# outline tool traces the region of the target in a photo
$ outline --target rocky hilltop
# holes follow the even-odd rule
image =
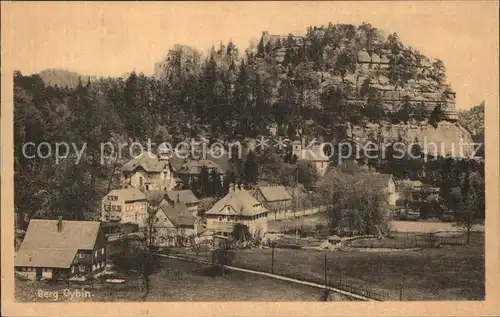
[[[255,54],[262,57],[266,64],[273,65],[285,75],[280,78],[306,79],[303,94],[306,106],[315,108],[326,93],[333,90],[347,107],[349,114],[346,121],[351,124],[346,129],[347,135],[362,140],[368,140],[374,135],[382,135],[387,141],[402,140],[409,142],[419,141],[425,152],[424,140],[428,143],[437,143],[438,153],[442,155],[451,153],[453,144],[458,152],[459,142],[472,143],[471,133],[461,126],[455,106],[455,93],[446,82],[446,71],[442,60],[428,58],[413,47],[406,47],[395,33],[387,36],[381,31],[368,24],[357,26],[341,24],[330,26],[309,27],[305,36],[290,35],[273,35],[264,30],[259,46],[255,50]],[[465,149],[463,155],[469,155],[469,149]],[[275,86],[281,85],[279,79]],[[324,102],[319,108],[325,108]]]
[[[89,80],[94,83],[97,79],[97,78],[93,76],[82,75],[78,73],[70,71],[59,69],[45,69],[38,74],[42,79],[46,85],[72,89],[76,87],[80,81],[85,84]]]

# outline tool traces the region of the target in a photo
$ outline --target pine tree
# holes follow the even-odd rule
[[[255,153],[254,153],[251,149],[247,155],[244,167],[244,174],[245,180],[247,184],[256,184],[258,179],[259,170],[258,163],[258,159]]]
[[[263,37],[261,37],[261,38],[258,45],[257,49],[257,53],[258,57],[264,57],[265,50],[265,46]]]

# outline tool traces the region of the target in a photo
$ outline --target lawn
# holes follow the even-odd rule
[[[213,276],[210,266],[173,259],[161,258],[160,267],[150,277],[150,287],[149,292],[142,291],[138,288],[123,289],[125,285],[107,285],[103,288],[86,288],[92,296],[85,298],[81,297],[72,299],[68,296],[64,296],[66,288],[72,291],[81,290],[80,286],[61,284],[51,284],[40,281],[27,281],[16,278],[15,285],[15,297],[17,301],[40,302],[68,302],[72,301],[79,302],[83,301],[100,302],[133,301],[279,301],[320,301],[323,295],[323,290],[316,288],[248,273],[232,271],[227,270],[223,276]],[[39,290],[52,293],[57,292],[57,298],[42,298],[38,297]],[[347,300],[339,295],[331,293],[331,300],[336,301]]]
[[[324,291],[320,289],[248,273],[233,271],[226,271],[224,276],[210,276],[207,265],[200,264],[173,259],[161,258],[161,269],[150,277],[151,288],[146,298],[147,301],[319,301]],[[343,300],[337,295],[333,300]]]
[[[386,300],[398,300],[402,289],[402,300],[471,300],[484,299],[484,280],[485,276],[484,261],[484,237],[479,233],[474,233],[471,245],[444,245],[440,248],[411,251],[387,252],[348,252],[320,251],[308,249],[275,249],[274,273],[317,282],[324,282],[325,266],[325,253],[327,258],[327,275],[330,282],[341,281],[353,286],[367,288],[371,291],[387,295]],[[252,249],[248,250],[237,251],[233,260],[234,266],[270,272],[272,264],[271,249]]]

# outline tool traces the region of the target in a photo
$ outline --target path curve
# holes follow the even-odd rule
[[[247,273],[256,274],[273,278],[294,283],[305,285],[322,289],[325,289],[325,285],[317,283],[287,277],[271,273],[264,272],[247,269],[226,265],[224,265],[224,269],[225,268],[236,271],[247,272]],[[362,295],[350,292],[329,286],[326,286],[329,290],[348,297],[364,301],[380,301],[375,299]],[[201,260],[193,259],[171,255],[156,253],[156,255],[162,257],[166,258],[170,258],[197,263],[206,264],[212,264],[212,262]]]

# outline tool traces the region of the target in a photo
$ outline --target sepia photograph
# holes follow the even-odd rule
[[[121,305],[120,315],[132,314],[124,304],[142,303],[136,315],[164,315],[163,303],[255,303],[221,313],[197,306],[197,315],[231,315],[274,303],[263,315],[292,314],[291,307],[280,309],[287,302],[307,302],[307,312],[320,302],[391,302],[395,305],[411,302],[447,303],[448,307],[484,307],[467,315],[500,311],[495,300],[499,280],[498,257],[498,1],[317,2],[248,2],[2,2],[2,232],[2,292],[16,308],[6,316],[63,314],[56,308],[21,310],[22,305],[78,303],[71,312],[99,316],[88,305],[106,303]],[[418,313],[398,306],[397,315]],[[189,313],[188,306],[176,306],[180,316]],[[323,305],[325,315],[334,313]],[[434,317],[446,311],[435,309]]]

